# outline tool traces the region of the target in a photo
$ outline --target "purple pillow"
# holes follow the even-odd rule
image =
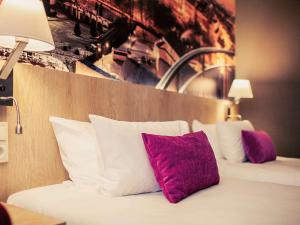
[[[201,131],[180,136],[164,136],[148,134],[143,133],[142,135],[146,150],[157,181],[167,199],[172,203],[176,203],[197,191],[219,183],[219,175],[216,160],[213,151],[205,134]]]
[[[274,160],[276,159],[276,152],[271,138],[266,132],[262,131],[247,131],[243,130],[242,133],[242,139],[245,153],[250,162],[255,163],[261,163]]]

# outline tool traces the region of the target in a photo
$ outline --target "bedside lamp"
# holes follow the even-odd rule
[[[234,98],[234,100],[230,108],[230,112],[228,116],[227,115],[227,119],[234,120],[241,120],[242,118],[240,114],[239,116],[238,109],[238,104],[240,103],[240,99],[243,98],[253,98],[253,95],[250,82],[249,80],[241,79],[235,79],[232,84],[228,94],[228,97]]]
[[[0,104],[5,105],[12,105],[15,103],[17,114],[17,119],[16,134],[22,134],[22,126],[21,126],[19,109],[17,101],[13,96],[13,83],[12,70],[18,59],[24,50],[27,51],[49,51],[55,48],[45,11],[43,4],[41,0],[0,0],[0,46],[13,49],[0,71]]]
[[[49,51],[54,49],[54,44],[47,19],[44,7],[41,0],[2,0],[2,3],[0,0],[0,46],[13,49],[10,55],[0,71],[0,96],[4,96],[7,97],[13,94],[12,87],[12,77],[10,75],[15,64],[23,51]]]

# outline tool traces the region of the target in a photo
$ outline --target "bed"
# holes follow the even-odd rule
[[[178,204],[170,204],[163,196],[161,192],[121,197],[111,198],[100,195],[94,190],[75,187],[71,182],[31,189],[13,194],[8,198],[8,203],[61,219],[66,221],[68,225],[150,225],[160,224],[169,225],[183,224],[188,225],[215,224],[254,224],[271,225],[281,224],[298,225],[300,220],[300,187],[250,181],[237,179],[224,178],[219,185],[198,192]]]
[[[242,163],[232,163],[227,160],[219,159],[218,164],[220,175],[221,177],[230,178],[235,178],[249,180],[267,182],[289,185],[300,186],[300,159],[292,158],[281,157],[277,157],[276,161],[272,161],[260,164],[253,164],[248,162]]]
[[[163,121],[180,119],[191,122],[194,118],[208,124],[224,119],[228,101],[200,98],[168,92],[162,92],[154,89],[107,80],[61,72],[23,65],[18,65],[14,74],[14,85],[25,88],[17,89],[15,95],[22,109],[22,122],[26,131],[22,136],[10,135],[10,162],[0,167],[0,180],[6,181],[0,184],[0,200],[21,207],[54,217],[66,221],[68,225],[153,225],[160,224],[164,225],[239,224],[258,224],[266,225],[299,224],[300,218],[300,187],[222,177],[220,184],[198,192],[176,204],[170,204],[160,192],[111,198],[105,197],[94,190],[76,186],[71,182],[19,191],[27,188],[62,182],[69,178],[60,157],[57,143],[48,116],[60,116],[75,120],[88,121],[87,115],[91,113],[104,116],[113,119],[131,121]],[[7,112],[0,118],[11,123],[15,123],[15,113]],[[32,117],[36,119],[35,123],[32,122]]]

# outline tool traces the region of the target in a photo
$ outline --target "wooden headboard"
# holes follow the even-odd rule
[[[151,87],[91,77],[41,68],[28,65],[17,64],[14,71],[14,95],[18,100],[21,112],[21,117],[24,134],[15,136],[16,115],[15,108],[11,107],[0,106],[0,121],[9,121],[9,163],[0,164],[0,201],[6,200],[8,196],[14,192],[34,187],[62,182],[68,177],[62,165],[53,131],[48,120],[49,116],[57,116],[84,121],[88,121],[88,114],[92,113],[115,119],[131,121],[158,121],[182,119],[190,122],[194,119],[198,119],[205,123],[211,123],[224,118],[228,101],[208,99],[157,90]]]

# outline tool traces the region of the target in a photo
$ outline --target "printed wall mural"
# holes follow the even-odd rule
[[[163,79],[167,70],[185,54],[194,49],[206,47],[215,47],[235,52],[235,0],[229,0],[98,0],[43,0],[56,48],[51,52],[36,53],[24,52],[20,58],[20,62],[27,63],[53,69],[81,73],[87,73],[105,78],[155,86]],[[195,56],[176,71],[164,89],[197,95],[222,98],[226,97],[229,86],[234,76],[234,59],[233,55],[217,53]],[[0,49],[0,58],[5,59],[11,52],[7,49]]]

